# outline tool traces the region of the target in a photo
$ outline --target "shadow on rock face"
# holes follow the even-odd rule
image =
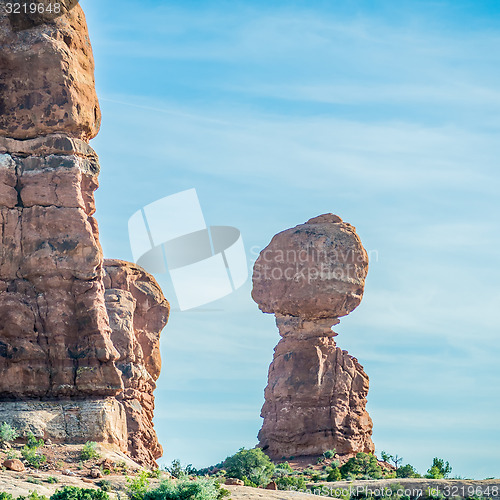
[[[0,0],[0,5],[4,11],[9,13],[9,21],[14,31],[20,31],[32,28],[39,25],[48,23],[65,14],[77,5],[80,0],[40,0],[34,1],[8,2],[5,0]]]

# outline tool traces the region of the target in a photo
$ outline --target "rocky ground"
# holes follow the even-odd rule
[[[446,496],[455,497],[482,496],[486,499],[496,500],[500,498],[500,480],[440,480],[418,479],[392,479],[388,480],[324,483],[311,485],[310,493],[287,491],[276,491],[240,486],[225,486],[231,493],[231,500],[305,500],[320,496],[331,498],[339,498],[349,491],[352,495],[365,492],[368,496],[377,496],[377,492],[399,485],[414,498],[427,497],[429,492],[436,496],[440,493]],[[20,495],[26,495],[33,491],[49,497],[58,489],[66,485],[87,488],[99,489],[103,479],[90,479],[79,475],[69,476],[56,472],[47,472],[29,471],[22,473],[18,473],[10,471],[0,471],[0,491],[12,494],[15,498]],[[111,487],[110,497],[114,499],[126,499],[127,476],[113,474],[105,477],[104,481]],[[150,479],[152,487],[159,484],[160,480],[156,479]]]

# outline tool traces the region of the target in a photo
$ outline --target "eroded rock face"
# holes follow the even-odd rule
[[[59,135],[38,138],[27,142],[0,138],[0,321],[0,398],[83,396],[114,396],[122,387],[121,376],[113,363],[119,356],[111,341],[111,331],[105,306],[101,248],[98,239],[97,223],[93,217],[95,211],[93,193],[97,186],[99,167],[97,157],[91,148],[80,140]]]
[[[26,139],[61,132],[67,133],[73,137],[87,140],[96,136],[100,126],[101,115],[94,84],[94,61],[84,15],[81,7],[77,5],[65,15],[57,18],[52,22],[21,30],[6,13],[4,8],[0,12],[0,44],[2,48],[0,52],[0,135],[11,138]],[[20,20],[27,16],[17,15]]]
[[[332,327],[340,322],[338,318],[350,313],[361,303],[368,266],[368,257],[354,228],[333,214],[325,214],[296,227],[279,233],[261,253],[254,267],[252,296],[262,311],[275,314],[278,328],[282,338],[275,349],[273,361],[270,367],[262,415],[264,422],[259,435],[260,446],[274,459],[293,456],[319,455],[334,447],[340,455],[350,455],[360,452],[374,452],[374,446],[371,438],[372,422],[366,410],[369,380],[358,360],[336,346]]]
[[[118,260],[105,260],[106,305],[112,330],[112,341],[119,353],[119,358],[116,362],[116,367],[120,370],[125,390],[118,395],[118,400],[123,404],[127,418],[129,455],[139,463],[155,466],[155,460],[163,454],[153,426],[154,400],[153,392],[161,369],[160,346],[160,334],[168,320],[170,308],[159,286],[152,276],[136,265]]]
[[[0,217],[0,419],[22,430],[26,426],[39,437],[62,443],[99,442],[126,452],[140,464],[153,466],[162,452],[152,425],[154,405],[153,393],[160,370],[159,336],[168,319],[169,306],[155,280],[137,266],[119,261],[108,261],[105,270],[95,213],[94,192],[98,185],[99,162],[96,154],[86,141],[98,134],[100,111],[94,87],[94,63],[83,12],[74,0],[63,0],[70,10],[56,19],[47,20],[39,16],[9,17],[0,9]]]

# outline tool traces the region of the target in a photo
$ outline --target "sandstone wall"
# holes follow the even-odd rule
[[[119,261],[107,261],[105,269],[95,214],[94,190],[98,187],[99,160],[87,141],[98,133],[101,118],[94,82],[94,62],[83,11],[74,0],[62,0],[72,9],[55,20],[38,16],[10,17],[0,10],[0,215],[0,420],[55,442],[80,443],[90,440],[105,443],[123,451],[143,465],[154,466],[162,451],[153,428],[154,392],[161,367],[159,347],[160,333],[168,320],[169,306],[154,278],[135,265]]]

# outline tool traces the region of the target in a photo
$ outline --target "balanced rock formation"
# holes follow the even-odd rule
[[[368,256],[353,226],[343,222],[337,215],[325,214],[296,227],[277,234],[261,253],[254,266],[252,296],[263,312],[275,314],[281,339],[277,346],[269,372],[264,405],[262,409],[263,426],[259,433],[259,446],[273,459],[294,456],[317,456],[334,447],[339,455],[352,455],[359,452],[374,452],[374,446],[371,439],[372,422],[366,410],[369,380],[358,360],[336,346],[332,327],[340,322],[338,318],[351,313],[361,303],[368,266]]]
[[[53,19],[33,18],[19,14],[8,16],[3,8],[0,12],[0,233],[0,419],[56,442],[78,443],[90,440],[105,443],[127,453],[143,465],[152,465],[162,452],[152,425],[154,403],[153,392],[160,369],[159,336],[168,319],[169,306],[155,280],[136,266],[118,261],[104,263],[95,214],[94,192],[98,185],[99,164],[97,155],[87,143],[100,129],[100,112],[94,84],[94,62],[83,11],[74,0],[63,0],[65,14]]]

